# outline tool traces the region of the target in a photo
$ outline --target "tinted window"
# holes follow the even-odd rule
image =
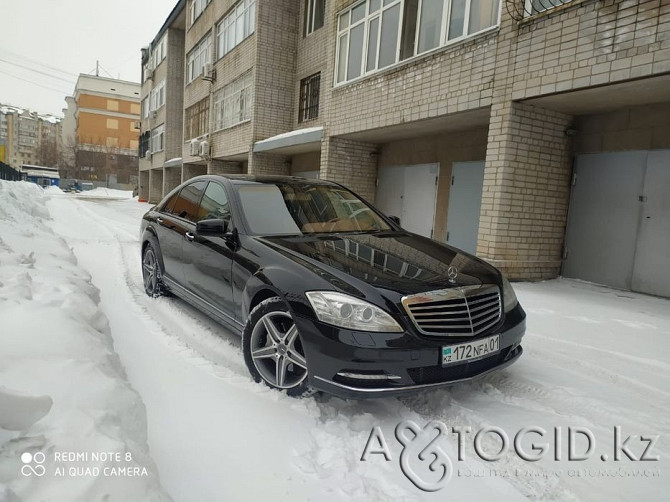
[[[230,219],[230,212],[228,200],[226,193],[223,187],[217,183],[210,181],[200,203],[197,221],[208,219]]]
[[[162,207],[160,211],[163,212],[167,213],[171,213],[173,212],[173,208],[177,199],[179,195],[179,192],[177,192],[171,196],[168,200]]]
[[[207,182],[205,181],[199,181],[186,186],[180,191],[179,196],[172,211],[171,212],[177,216],[195,222],[197,218],[199,203]]]
[[[257,183],[240,184],[236,188],[239,194],[244,216],[252,233],[264,235],[363,232],[385,231],[391,228],[369,207],[352,193],[340,187],[317,183],[281,183]]]

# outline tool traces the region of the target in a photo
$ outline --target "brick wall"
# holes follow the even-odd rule
[[[570,188],[572,158],[570,140],[564,131],[572,124],[572,117],[523,103],[510,103],[493,111],[489,133],[479,230],[477,254],[491,262],[512,278],[538,279],[555,277],[560,270]]]
[[[286,156],[262,153],[250,153],[247,168],[247,173],[255,175],[290,175],[290,159]]]
[[[163,195],[163,169],[151,169],[149,172],[149,187],[148,202],[154,204],[158,203],[162,199]]]
[[[378,150],[377,145],[332,137],[323,140],[321,154],[321,179],[331,180],[342,184],[349,188],[368,201],[374,204],[376,187]]]
[[[518,36],[513,63],[514,75],[512,99],[521,99],[544,94],[606,84],[670,71],[670,4],[665,0],[601,0],[581,2],[567,8],[547,12],[543,15],[524,22],[518,27]]]
[[[241,174],[242,170],[242,164],[239,162],[229,162],[213,160],[209,164],[207,170],[207,174],[219,174],[223,175],[228,174]]]

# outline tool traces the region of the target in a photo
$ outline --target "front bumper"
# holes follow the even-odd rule
[[[469,338],[431,337],[419,335],[411,331],[400,333],[370,333],[345,330],[310,319],[294,316],[307,358],[310,385],[316,389],[345,398],[365,398],[389,396],[415,392],[421,389],[454,384],[475,379],[508,366],[517,360],[523,352],[520,342],[525,332],[525,313],[518,304],[513,310],[506,314],[503,323],[493,331]],[[500,333],[500,351],[488,357],[445,367],[441,366],[441,350],[443,346],[478,340],[496,333]],[[411,325],[411,321],[405,319],[404,325]]]

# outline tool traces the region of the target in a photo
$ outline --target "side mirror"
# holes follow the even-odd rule
[[[388,216],[389,221],[390,220],[399,226],[400,226],[401,222],[400,218],[396,216]]]
[[[228,221],[223,219],[206,219],[200,221],[196,223],[196,233],[202,235],[209,235],[213,236],[222,235],[226,234],[228,230]]]

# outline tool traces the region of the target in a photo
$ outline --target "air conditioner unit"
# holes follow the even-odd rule
[[[152,158],[152,153],[151,151],[147,151],[145,154],[145,158],[150,159]]]
[[[157,111],[152,111],[151,116],[154,119],[158,118],[157,117]]]
[[[206,140],[199,143],[199,156],[204,157],[208,156],[210,152],[210,146],[209,142]]]
[[[134,129],[137,130],[141,130],[141,122],[139,121],[135,121],[134,124]]]
[[[153,69],[149,68],[148,67],[146,74],[146,79],[149,80],[153,80]]]
[[[213,64],[211,63],[205,63],[203,70],[203,79],[212,82],[216,80],[216,71]]]
[[[194,139],[190,141],[190,155],[193,156],[198,156],[200,153],[200,144],[198,140]]]

